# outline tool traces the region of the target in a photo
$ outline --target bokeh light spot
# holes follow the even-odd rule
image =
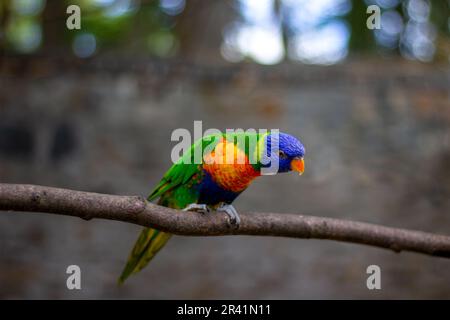
[[[172,15],[177,15],[181,13],[184,9],[185,5],[185,0],[160,0],[160,6],[163,11],[167,14]]]
[[[430,5],[428,1],[422,0],[409,0],[406,5],[407,9],[408,16],[413,20],[417,22],[423,22],[427,21],[431,10]]]
[[[36,15],[40,13],[43,9],[45,5],[45,1],[43,0],[13,0],[12,3],[12,7],[14,11],[21,15]]]
[[[91,56],[95,53],[97,47],[97,43],[96,38],[93,34],[88,33],[84,33],[76,36],[73,42],[73,51],[76,56],[82,58],[87,58]]]
[[[297,36],[290,47],[290,55],[295,59],[297,59],[305,63],[316,64],[324,64],[324,65],[336,63],[344,59],[348,52],[348,44],[350,33],[347,25],[342,21],[337,20],[329,23],[318,29],[312,29]]]
[[[17,51],[23,53],[30,53],[36,50],[40,46],[42,39],[42,29],[40,25],[34,18],[20,17],[15,17],[10,23],[7,28],[6,32],[6,36],[8,40]]]

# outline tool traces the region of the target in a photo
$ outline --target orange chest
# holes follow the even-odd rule
[[[259,171],[255,170],[249,162],[248,158],[244,152],[231,143],[224,140],[225,141],[220,142],[212,152],[204,157],[203,169],[210,174],[212,178],[221,188],[234,192],[240,192],[247,188],[252,181],[258,176],[260,175]]]

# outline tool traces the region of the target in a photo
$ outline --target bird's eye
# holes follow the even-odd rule
[[[283,159],[287,158],[287,156],[284,151],[280,150],[279,152],[279,156],[282,160]]]

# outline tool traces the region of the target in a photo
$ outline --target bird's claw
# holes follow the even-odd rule
[[[220,212],[225,212],[229,217],[229,221],[230,225],[235,227],[238,228],[239,228],[240,224],[240,217],[238,213],[235,208],[231,205],[227,204],[223,204],[217,208],[217,211]]]
[[[205,214],[209,212],[210,212],[209,208],[206,204],[202,204],[192,203],[190,204],[181,211],[192,211],[201,213]]]

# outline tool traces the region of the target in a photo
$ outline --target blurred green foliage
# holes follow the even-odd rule
[[[130,52],[165,58],[184,55],[182,43],[198,41],[198,37],[186,37],[185,23],[180,26],[180,22],[190,21],[191,26],[195,24],[195,19],[201,19],[202,15],[191,14],[197,10],[208,10],[208,5],[215,1],[202,2],[190,0],[2,0],[0,7],[0,49],[10,54],[48,53],[52,51],[61,52],[83,53],[81,57],[88,57],[96,53],[109,51],[122,52]],[[333,19],[342,20],[349,29],[348,52],[353,53],[376,54],[381,52],[392,54],[402,54],[408,58],[416,58],[423,61],[431,61],[437,58],[449,61],[450,1],[444,0],[336,0],[336,5],[349,4],[350,10],[341,17],[332,16],[317,24],[319,28]],[[366,9],[369,4],[379,4],[383,12],[395,12],[396,15],[386,15],[386,19],[399,17],[401,31],[397,34],[383,34],[383,30],[378,31],[365,28],[367,16]],[[71,4],[79,5],[82,12],[82,30],[69,30],[64,26],[67,18],[66,7]],[[284,44],[284,51],[288,50],[289,42],[297,35],[292,31],[303,21],[295,21],[295,28],[291,20],[280,18],[281,40]],[[301,11],[302,0],[297,3],[291,0],[261,0],[273,2],[273,14],[280,17],[293,6],[297,5]],[[240,9],[246,0],[221,1],[224,7],[232,7],[236,14],[228,17],[230,22],[243,20],[243,15]],[[408,10],[427,10],[432,8],[425,21],[414,21]],[[88,34],[92,40],[88,44],[83,37],[76,38]],[[201,48],[201,43],[193,43],[188,47]],[[219,22],[214,28],[225,28]],[[331,0],[321,2],[330,4]],[[288,9],[283,12],[283,5]],[[211,30],[204,29],[205,34]]]

